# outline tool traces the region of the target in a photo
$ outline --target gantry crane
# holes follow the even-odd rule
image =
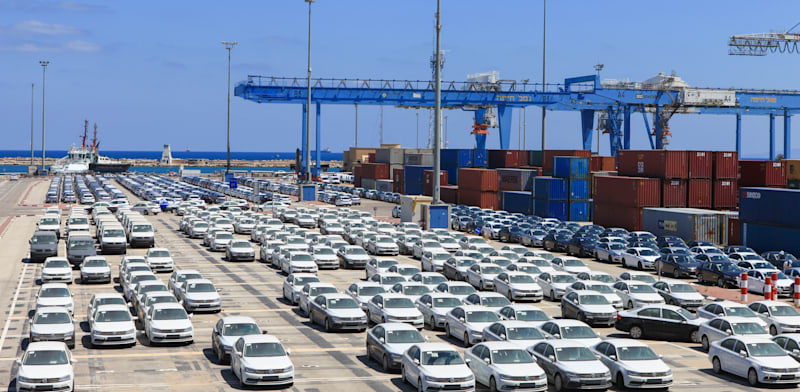
[[[792,30],[800,26],[800,22],[784,32],[777,32],[736,35],[730,37],[729,44],[729,55],[756,56],[764,56],[770,53],[800,53],[800,48],[798,45],[800,42],[800,33],[792,33]]]

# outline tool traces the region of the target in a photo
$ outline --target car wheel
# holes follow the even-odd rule
[[[577,316],[580,321],[588,324],[586,318],[585,314],[583,312],[579,312]]]
[[[722,373],[721,363],[718,357],[714,357],[712,360],[712,366],[714,373],[718,374]]]
[[[639,270],[643,270],[644,269],[642,263],[640,262],[638,262],[638,268]]]
[[[774,325],[771,325],[769,328],[769,333],[774,336],[778,334],[777,329]]]
[[[701,339],[701,343],[703,350],[703,351],[708,352],[710,347],[710,344],[708,339],[707,336],[703,335]]]
[[[748,376],[747,379],[749,384],[754,387],[758,385],[759,383],[758,375],[755,369],[751,368],[748,372]]]
[[[463,343],[464,347],[469,347],[470,345],[469,336],[468,332],[465,332],[464,335],[463,339]]]
[[[641,339],[643,335],[643,331],[641,327],[639,326],[632,326],[629,332],[631,338],[636,339]]]
[[[391,370],[390,367],[389,359],[388,359],[387,355],[384,354],[382,358],[382,368],[384,372],[388,372]]]
[[[417,391],[420,392],[424,392],[424,388],[423,387],[421,378],[418,378],[417,383]]]
[[[556,392],[560,392],[564,390],[564,387],[562,377],[560,374],[556,374],[554,378],[554,389]]]
[[[694,330],[690,335],[690,341],[694,343],[698,342],[698,334],[699,334],[698,330]]]
[[[632,309],[634,306],[632,302],[633,301],[629,301],[627,304],[627,308],[626,306],[627,309]]]
[[[616,384],[617,388],[621,390],[621,389],[625,388],[624,379],[624,377],[622,373],[620,371],[617,375],[616,380]]]
[[[698,273],[697,276],[697,280],[699,284],[704,285],[705,283],[702,273]]]
[[[494,377],[491,377],[490,380],[489,384],[490,390],[492,392],[497,392],[498,390],[496,383],[496,381]]]
[[[717,286],[723,288],[727,288],[725,283],[723,279],[721,277],[717,282]]]

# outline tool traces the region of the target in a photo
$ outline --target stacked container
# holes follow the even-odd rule
[[[385,163],[364,163],[360,165],[360,170],[357,175],[360,179],[360,186],[366,189],[376,189],[376,180],[390,179],[390,165]]]
[[[616,157],[610,156],[590,156],[590,172],[605,171],[616,171]]]
[[[529,153],[529,160],[528,164],[531,166],[543,167],[543,174],[550,175],[553,173],[553,157],[560,156],[570,156],[583,157],[587,158],[591,157],[591,150],[531,150]]]
[[[473,162],[472,167],[477,168],[486,168],[488,165],[488,150],[483,150],[475,149],[473,152]]]
[[[458,175],[458,200],[460,204],[484,208],[499,209],[499,183],[497,171],[493,170],[476,168],[460,168]]]
[[[800,189],[800,159],[784,159],[783,162],[786,167],[787,187],[791,189]]]
[[[738,187],[738,179],[739,175],[738,166],[738,153],[730,151],[713,152],[713,172],[712,207],[715,209],[734,209],[738,207],[738,200],[739,196]]]
[[[687,206],[693,208],[711,208],[712,204],[712,183],[711,181],[713,169],[713,153],[710,151],[688,151],[688,173],[689,177],[688,184],[688,197]]]
[[[497,169],[499,181],[499,191],[531,191],[533,188],[533,181],[536,176],[538,176],[539,170],[510,168],[500,168],[502,169]]]
[[[531,201],[532,193],[528,191],[503,191],[501,194],[501,199],[502,209],[508,212],[515,213],[521,213],[527,215],[533,215],[532,205]]]
[[[404,191],[404,168],[396,168],[392,170],[392,178],[393,192],[402,194]]]
[[[353,166],[353,174],[354,186],[357,187],[361,187],[362,185],[362,168],[361,164],[357,164]]]
[[[659,207],[661,203],[661,179],[651,178],[619,176],[596,176],[594,180],[596,192],[594,198],[594,223],[608,227],[621,227],[631,231],[641,230],[642,224],[642,209],[646,207]]]
[[[448,203],[455,204],[459,204],[458,193],[458,186],[447,185],[443,185],[440,189],[440,197],[443,202]]]
[[[432,166],[434,161],[432,153],[406,153],[404,158],[404,162],[406,166]]]
[[[556,218],[565,221],[569,220],[569,202],[568,181],[563,178],[558,178],[543,176],[534,178],[533,210],[535,215],[542,217]]]
[[[442,149],[440,156],[440,164],[442,169],[448,173],[448,183],[452,185],[458,185],[458,168],[469,168],[473,166],[473,150],[467,149]]]
[[[433,170],[425,170],[423,174],[423,194],[427,196],[433,196],[433,187],[434,177]],[[441,185],[445,185],[448,184],[448,172],[443,170],[440,173],[440,195],[441,193]]]
[[[740,189],[740,197],[739,216],[741,227],[740,237],[743,244],[759,252],[783,250],[796,255],[800,254],[800,207],[800,190],[759,187],[745,187]]]
[[[785,187],[787,184],[786,167],[782,161],[769,161],[739,160],[739,172],[741,176],[739,179],[739,187]]]
[[[488,168],[514,168],[519,167],[523,163],[520,158],[521,155],[519,150],[488,150]]]
[[[565,179],[567,184],[569,207],[569,221],[590,221],[592,208],[589,196],[590,192],[589,179],[589,158],[584,157],[564,156],[557,156],[553,158],[553,169],[555,177]]]
[[[404,194],[409,195],[421,195],[423,191],[424,175],[424,170],[430,170],[431,166],[427,166],[405,165],[403,172],[403,180]]]

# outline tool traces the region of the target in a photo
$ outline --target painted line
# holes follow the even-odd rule
[[[20,206],[29,206],[27,203],[27,198],[32,190],[34,186],[35,186],[42,182],[42,180],[39,180],[28,186],[26,193],[24,195],[21,200],[18,204]],[[33,206],[37,206],[39,205],[35,205]]]
[[[140,353],[112,354],[90,355],[73,355],[74,358],[79,359],[98,359],[121,358],[161,357],[180,356],[203,356],[206,354],[202,351],[188,351],[186,352],[164,352],[154,353],[150,352]],[[357,352],[364,351],[364,347],[350,347],[328,348],[302,348],[294,349],[287,347],[293,352],[303,353],[330,352],[350,352],[355,351]],[[0,361],[12,361],[18,359],[14,357],[5,357],[0,359]],[[162,371],[173,371],[168,369],[167,369]]]
[[[665,342],[665,344],[682,349],[683,350],[690,352],[695,356],[703,357],[707,357],[708,356],[704,354],[692,349],[685,347],[669,342]]]
[[[31,264],[26,263],[23,267],[22,273],[21,274],[12,300],[10,309],[8,314],[14,314],[17,303],[19,296],[20,289],[24,280],[23,277],[26,275],[28,267]],[[11,316],[6,321],[1,334],[0,335],[0,352],[2,352],[3,345],[4,345],[11,321]]]
[[[2,238],[2,236],[8,227],[12,219],[12,217],[7,217],[0,226],[0,238]]]

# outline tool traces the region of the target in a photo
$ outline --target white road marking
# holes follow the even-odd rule
[[[2,334],[0,336],[0,353],[1,353],[8,331],[12,317],[10,316],[14,314],[19,295],[20,290],[23,283],[23,277],[26,275],[29,264],[25,263],[16,288],[8,315],[7,319],[3,328]]]

